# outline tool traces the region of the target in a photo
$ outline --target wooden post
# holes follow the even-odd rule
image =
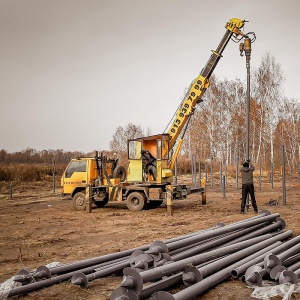
[[[203,191],[201,195],[202,201],[202,205],[206,205],[206,193],[204,192]]]
[[[238,189],[239,182],[238,181],[239,163],[238,152],[236,151],[235,161],[236,167],[235,165],[236,169],[236,189]]]
[[[286,205],[286,186],[285,169],[285,149],[284,145],[281,146],[282,162],[281,172],[282,176],[282,195],[283,205]]]
[[[223,198],[226,199],[226,177],[224,174],[222,182]]]
[[[274,164],[272,161],[271,166],[271,186],[273,190],[274,188]]]
[[[262,161],[260,157],[259,165],[260,169],[259,184],[259,191],[263,190],[262,189]]]
[[[53,158],[53,193],[55,193],[55,183],[56,179],[55,181],[56,166],[55,160]]]
[[[166,185],[166,190],[167,196],[166,194],[167,200],[167,214],[169,215],[173,215],[173,210],[172,212],[173,204],[173,187],[172,185],[168,185],[167,187]]]
[[[222,160],[220,163],[220,190],[221,192],[223,188],[222,181],[223,176],[222,173]]]
[[[87,185],[86,188],[86,211],[89,213],[93,212],[92,211],[91,207],[92,205],[92,189],[91,185]]]
[[[13,197],[13,185],[11,181],[10,186],[10,190],[9,188],[10,192],[10,199],[14,198]]]
[[[201,171],[201,161],[199,161],[199,168],[198,166],[199,170],[199,186],[201,186],[201,180],[202,176]]]
[[[213,166],[212,162],[213,158],[211,156],[210,163],[210,180],[211,184],[209,185],[213,186]]]

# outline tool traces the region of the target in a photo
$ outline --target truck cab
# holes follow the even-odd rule
[[[167,134],[162,134],[156,135],[133,139],[128,140],[128,161],[127,178],[128,182],[145,182],[143,181],[156,182],[157,184],[166,183],[172,184],[173,179],[173,174],[171,170],[168,166],[169,164],[169,145],[170,135],[166,133]]]
[[[107,159],[106,156],[100,155],[99,157],[97,151],[95,157],[79,157],[71,160],[63,174],[61,179],[62,195],[73,199],[73,205],[76,210],[85,210],[86,206],[87,191],[87,187],[91,186],[93,189],[92,202],[98,207],[102,207],[106,205],[108,201],[108,193],[109,187],[119,184],[121,181],[125,181],[126,177],[126,172],[124,166],[118,166],[118,159]]]
[[[85,190],[86,185],[97,178],[97,171],[95,163],[92,158],[76,158],[71,160],[62,176],[61,181],[62,191],[63,197],[68,195],[72,197],[78,190]]]

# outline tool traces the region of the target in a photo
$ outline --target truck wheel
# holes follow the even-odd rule
[[[73,205],[76,210],[81,211],[86,210],[86,205],[87,205],[86,201],[86,197],[85,193],[81,192],[77,192],[79,193],[76,193],[73,199]]]
[[[122,166],[118,166],[114,169],[113,174],[113,178],[120,178],[120,182],[124,182],[126,179],[126,171],[124,167]]]
[[[150,209],[154,209],[159,207],[164,202],[160,200],[150,200],[150,201],[147,205],[148,208]]]
[[[130,194],[127,199],[127,206],[130,211],[134,211],[135,212],[140,211],[144,208],[146,203],[145,199],[145,195],[141,193],[137,192],[134,192]]]
[[[98,207],[96,208],[101,208],[105,206],[108,202],[108,196],[107,196],[101,201],[94,201],[94,204]]]

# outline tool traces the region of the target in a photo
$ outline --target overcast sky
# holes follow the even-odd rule
[[[299,80],[300,60],[299,56],[300,0],[216,0],[212,1],[194,0],[0,0],[0,148],[12,152],[23,150],[29,147],[37,150],[50,149],[62,149],[66,151],[81,151],[106,150],[117,127],[132,123],[146,130],[150,128],[153,134],[162,133],[179,105],[185,89],[204,67],[211,54],[210,50],[215,50],[226,30],[224,26],[228,20],[234,17],[249,21],[245,26],[244,32],[255,31],[257,38],[252,47],[251,67],[257,68],[264,54],[270,52],[281,66],[286,79],[284,84],[286,97],[299,99]],[[220,79],[240,79],[246,82],[245,58],[239,56],[239,45],[230,41],[214,73]]]

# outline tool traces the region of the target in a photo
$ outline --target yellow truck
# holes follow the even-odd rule
[[[172,185],[173,179],[173,173],[169,166],[169,134],[163,134],[142,138],[133,139],[128,141],[128,167],[126,171],[123,166],[119,166],[117,160],[109,159],[105,156],[101,154],[100,156],[96,153],[95,157],[80,157],[71,160],[64,173],[61,179],[61,183],[63,196],[70,196],[73,200],[73,205],[76,210],[85,210],[87,206],[87,188],[91,188],[91,194],[92,202],[98,207],[103,207],[109,202],[120,201],[126,201],[128,209],[132,211],[139,211],[145,208],[154,208],[160,206],[167,197],[167,192],[171,193],[171,199],[185,199],[188,192],[199,192],[203,194],[205,190],[203,187],[188,189],[186,185]]]
[[[202,202],[206,201],[205,187],[191,188],[181,184],[173,184],[173,172],[176,160],[190,119],[197,104],[203,102],[201,98],[209,86],[209,79],[221,57],[224,50],[230,39],[234,38],[238,41],[244,40],[251,45],[251,40],[248,35],[241,32],[245,21],[235,18],[225,24],[226,31],[217,48],[211,55],[207,63],[196,79],[192,81],[188,91],[174,116],[167,133],[128,140],[127,150],[128,158],[128,169],[118,165],[118,161],[102,155],[88,158],[76,158],[72,160],[66,169],[61,179],[62,193],[72,198],[75,209],[80,210],[86,209],[89,198],[98,207],[103,207],[110,201],[126,201],[128,209],[132,211],[139,211],[148,207],[158,207],[165,199],[170,207],[174,200],[185,199],[188,194],[196,192],[202,194]]]

